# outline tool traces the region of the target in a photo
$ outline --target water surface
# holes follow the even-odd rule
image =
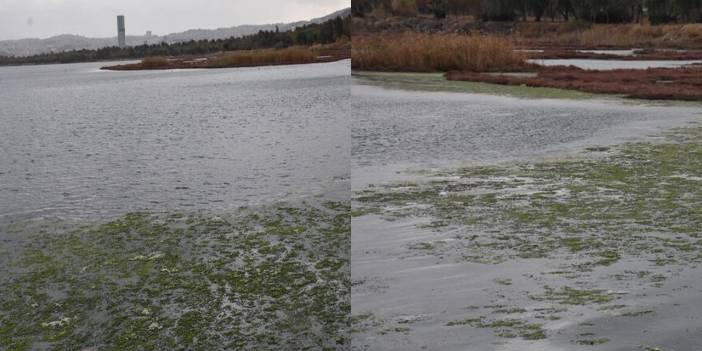
[[[108,217],[143,209],[154,211],[185,210],[227,211],[240,206],[317,197],[342,198],[348,183],[349,60],[334,63],[270,67],[196,70],[119,72],[100,71],[99,67],[110,63],[93,63],[0,68],[0,124],[0,216],[59,216],[85,218]]]
[[[697,266],[657,264],[650,256],[628,256],[611,265],[571,272],[567,268],[583,259],[580,254],[551,257],[516,258],[507,250],[494,249],[497,256],[510,258],[491,262],[488,250],[481,255],[479,242],[494,235],[507,242],[532,234],[547,229],[503,222],[490,226],[475,226],[482,214],[472,206],[506,210],[518,208],[524,196],[533,196],[528,179],[517,179],[513,189],[500,188],[510,178],[509,171],[541,162],[566,162],[570,160],[597,160],[609,154],[610,147],[631,142],[657,143],[662,132],[702,120],[699,105],[665,104],[607,98],[563,99],[535,99],[457,92],[462,86],[416,75],[396,75],[354,80],[351,97],[355,115],[352,126],[352,186],[355,192],[357,213],[352,222],[352,309],[354,324],[353,350],[574,350],[594,349],[618,351],[641,348],[688,349],[700,341],[691,326],[699,324],[699,285],[692,282],[701,275]],[[607,306],[569,305],[538,299],[547,287],[601,290],[612,302]],[[512,334],[510,327],[479,327],[475,317],[488,322],[530,320],[545,334],[531,339]],[[504,167],[508,176],[484,174],[473,166]],[[656,326],[657,320],[666,320],[667,330]],[[465,167],[478,175],[468,176],[460,172]],[[546,241],[524,246],[540,248]],[[357,200],[364,196],[384,200]],[[445,218],[431,214],[446,211]],[[558,179],[558,167],[550,175]],[[455,219],[449,226],[441,221]],[[500,248],[500,240],[490,243]],[[547,235],[562,235],[555,230]],[[451,92],[440,92],[442,86]]]
[[[355,189],[362,188],[366,185],[401,178],[396,172],[402,170],[416,170],[531,159],[577,152],[589,146],[631,141],[655,132],[661,127],[681,126],[700,117],[698,107],[671,106],[604,100],[526,99],[503,96],[446,92],[428,92],[393,89],[367,85],[366,81],[357,79],[352,87],[352,106],[356,112],[352,128],[352,182]]]
[[[643,61],[621,60],[576,59],[531,59],[529,62],[544,66],[573,66],[590,70],[604,70],[627,69],[669,68],[675,68],[682,67],[702,62],[698,60],[647,60]]]

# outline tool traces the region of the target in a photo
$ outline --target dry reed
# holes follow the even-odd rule
[[[470,36],[454,34],[435,34],[403,33],[366,36],[358,36],[353,38],[352,53],[352,68],[360,70],[402,71],[424,72],[457,70],[466,71],[506,71],[522,69],[525,65],[525,58],[523,54],[514,51],[510,40],[493,36]]]
[[[169,66],[169,62],[166,58],[162,57],[147,57],[142,60],[141,65],[142,67],[147,69],[156,68],[161,68]]]
[[[658,47],[689,48],[702,48],[702,24],[672,24],[660,25],[638,24],[599,24],[580,27],[569,24],[529,24],[519,25],[517,35],[534,44],[587,47],[620,47],[624,48],[641,47],[645,48]]]
[[[314,52],[306,48],[298,47],[293,47],[279,50],[270,49],[256,50],[236,51],[226,52],[219,56],[214,57],[207,62],[207,68],[246,66],[268,65],[277,64],[288,64],[307,63],[314,62],[317,56]]]

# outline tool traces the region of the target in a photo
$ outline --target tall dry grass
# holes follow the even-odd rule
[[[702,24],[669,24],[661,25],[639,24],[596,24],[583,27],[564,23],[551,25],[543,24],[539,25],[531,24],[525,24],[520,26],[517,31],[518,36],[529,39],[534,42],[546,45],[581,46],[592,47],[649,47],[702,48]]]
[[[525,58],[523,54],[514,51],[510,40],[492,36],[470,36],[454,34],[425,34],[408,32],[401,34],[389,34],[352,37],[352,68],[360,70],[405,71],[422,72],[461,70],[462,71],[505,71],[519,69],[525,65]]]
[[[247,66],[267,65],[276,64],[283,64],[306,63],[314,62],[317,56],[315,53],[307,48],[299,47],[293,47],[279,50],[274,49],[248,50],[226,52],[221,55],[212,58],[207,62],[207,67],[214,68],[224,67]]]
[[[141,65],[144,68],[161,68],[169,66],[169,62],[166,58],[162,57],[147,57],[142,60]]]

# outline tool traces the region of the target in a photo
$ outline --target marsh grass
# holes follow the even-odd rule
[[[645,47],[702,48],[702,24],[671,24],[661,25],[639,24],[592,24],[577,21],[566,23],[523,23],[518,25],[516,29],[516,35],[530,42],[545,45],[561,45],[598,48],[605,47],[620,47],[624,48]]]
[[[169,66],[169,62],[167,58],[163,57],[147,57],[142,60],[141,65],[145,68],[160,68],[167,67]]]
[[[317,56],[314,52],[307,48],[299,47],[293,47],[280,50],[273,49],[251,50],[226,52],[221,55],[211,58],[207,63],[208,68],[230,67],[241,66],[252,66],[278,64],[297,63],[307,63],[314,62]]]
[[[524,54],[513,51],[513,46],[510,40],[492,36],[472,36],[452,34],[434,34],[405,33],[395,34],[353,37],[352,68],[360,70],[397,71],[428,72],[457,70],[468,71],[510,71],[522,69],[526,65]]]

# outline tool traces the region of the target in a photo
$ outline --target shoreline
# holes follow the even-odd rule
[[[345,58],[344,57],[327,60],[320,60],[309,62],[297,62],[293,61],[289,62],[272,63],[264,64],[236,65],[232,66],[218,67],[188,66],[184,65],[168,67],[141,67],[141,63],[100,67],[100,70],[121,71],[130,71],[153,70],[187,69],[211,69],[234,68],[263,67],[275,66],[296,65],[308,64],[325,63],[337,62],[349,59],[351,57]]]

